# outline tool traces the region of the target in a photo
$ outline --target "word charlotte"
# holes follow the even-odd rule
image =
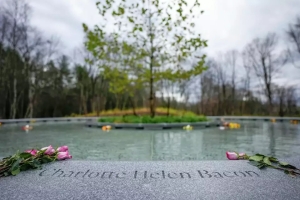
[[[123,171],[119,172],[103,171],[103,172],[87,170],[85,171],[70,171],[59,169],[48,169],[40,172],[38,176],[43,176],[63,178],[82,178],[91,179],[95,178],[108,179],[180,179],[203,178],[234,178],[241,177],[239,178],[252,177],[259,177],[259,174],[253,171],[225,171],[221,172],[204,170],[198,170],[191,172],[172,172],[164,170],[154,172],[146,171],[133,171],[129,172]]]

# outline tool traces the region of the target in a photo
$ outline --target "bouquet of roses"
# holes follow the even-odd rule
[[[55,149],[50,145],[39,150],[34,149],[25,151],[26,152],[18,152],[15,154],[11,156],[4,158],[0,161],[0,177],[19,174],[21,171],[25,171],[29,169],[41,169],[42,165],[42,164],[52,162],[58,160],[63,160],[72,158],[68,151],[68,146],[62,146]]]

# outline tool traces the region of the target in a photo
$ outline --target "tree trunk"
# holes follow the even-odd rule
[[[83,95],[83,105],[84,113],[86,116],[88,112],[87,107],[87,102],[88,104],[87,99],[88,95],[86,92],[86,95]]]
[[[170,114],[170,108],[171,102],[170,101],[170,97],[168,97],[167,104],[167,116],[171,115]]]
[[[116,101],[115,109],[118,109],[119,107],[119,95],[115,95]]]
[[[130,97],[125,94],[127,96],[124,97],[124,101],[123,101],[121,110],[125,110],[126,106],[127,103],[128,105],[128,101]]]
[[[34,97],[33,92],[34,94],[32,84],[30,78],[29,79],[28,85],[29,83],[28,98],[29,101],[28,106],[25,114],[25,118],[32,118],[33,116],[33,105]]]
[[[15,119],[17,107],[17,84],[16,73],[14,70],[14,74],[13,87],[13,101],[11,105],[11,117],[9,118],[14,119]]]
[[[84,87],[80,86],[80,91],[79,106],[79,114],[81,115],[82,114],[83,102],[83,88]]]
[[[99,94],[97,94],[96,105],[96,116],[99,117],[100,113],[100,99]]]
[[[150,104],[150,113],[152,118],[155,117],[155,102],[154,86],[153,68],[154,56],[154,51],[153,38],[154,34],[152,29],[151,14],[149,17],[149,23],[150,41],[150,60],[150,94],[149,98]]]
[[[129,97],[130,101],[132,105],[133,112],[134,116],[138,116],[136,112],[135,105],[133,98],[134,97]]]
[[[27,106],[26,112],[24,117],[27,118],[32,118],[33,116],[33,96],[30,88],[29,91],[28,96],[29,100],[28,107]]]

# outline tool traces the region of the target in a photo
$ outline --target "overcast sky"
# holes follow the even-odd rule
[[[204,11],[205,11],[196,25],[204,39],[208,40],[208,47],[206,50],[207,56],[215,56],[220,52],[224,52],[233,49],[241,51],[247,43],[251,42],[256,37],[264,37],[268,32],[277,32],[283,41],[284,37],[284,32],[287,28],[288,24],[295,21],[296,15],[300,16],[300,0],[199,0]],[[96,0],[28,0],[33,10],[32,23],[40,29],[47,36],[55,35],[59,37],[63,43],[65,53],[71,55],[73,49],[82,45],[83,38],[82,23],[86,23],[91,26],[97,24],[101,19],[95,5]],[[278,79],[278,83],[285,84],[293,82],[300,84],[300,69],[296,69],[291,66],[286,66],[281,75],[282,77]],[[285,43],[281,42],[281,48],[285,48]]]

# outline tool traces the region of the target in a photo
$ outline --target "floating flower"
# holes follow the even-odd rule
[[[28,125],[23,126],[22,129],[22,130],[29,131],[27,130],[32,130],[33,128],[33,127],[27,124]]]
[[[111,127],[110,125],[105,125],[107,126],[103,126],[102,129],[104,131],[108,131],[112,128]]]
[[[182,128],[185,130],[192,130],[194,128],[192,126],[188,125],[187,125]]]
[[[64,152],[58,152],[57,157],[58,160],[71,159],[72,157],[69,153],[68,151]]]
[[[68,151],[68,146],[60,146],[62,147],[58,147],[57,150],[59,152],[64,152]]]
[[[44,154],[49,155],[51,155],[55,153],[55,150],[52,146],[51,144],[50,146],[42,148],[41,150],[44,151],[42,150],[46,150],[44,153]]]
[[[37,154],[37,150],[33,149],[31,150],[26,150],[25,152],[29,153],[34,156]]]

